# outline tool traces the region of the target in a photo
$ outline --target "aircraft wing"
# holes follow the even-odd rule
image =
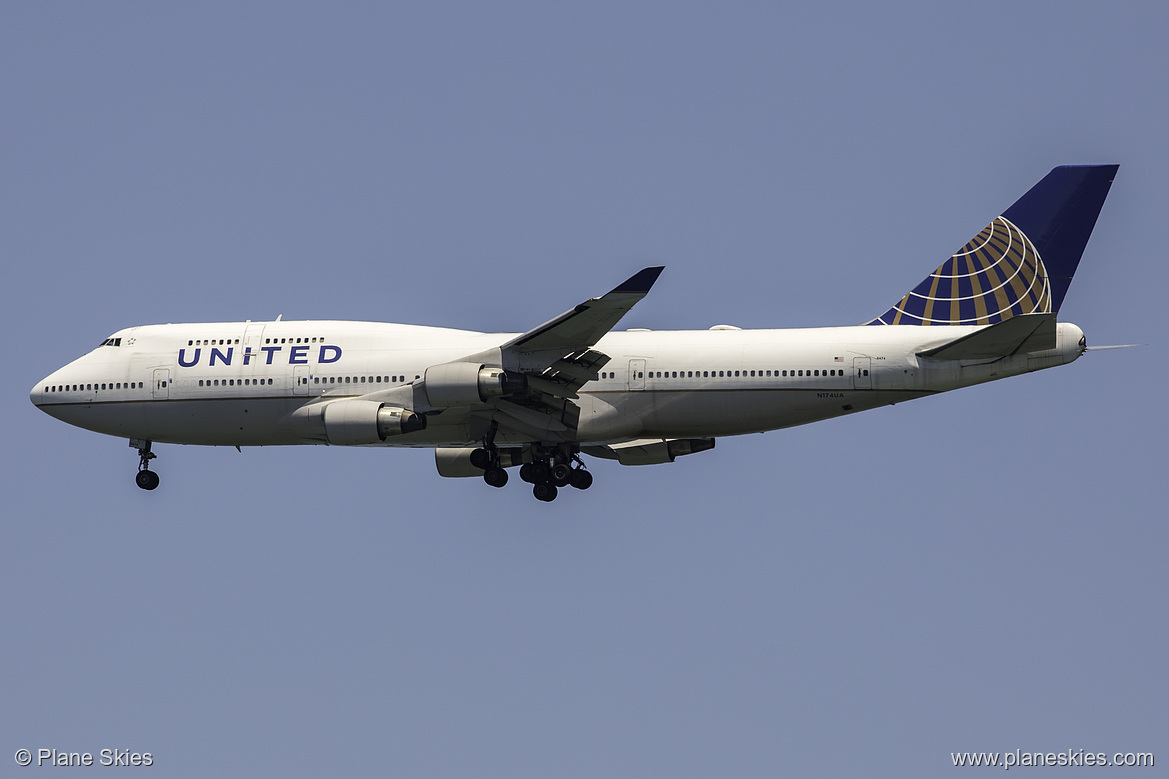
[[[664,268],[657,266],[644,268],[602,297],[588,300],[555,318],[505,343],[501,348],[505,351],[528,353],[549,350],[558,350],[568,352],[590,347],[614,327],[621,318],[640,300],[647,294]]]
[[[492,349],[460,359],[448,365],[471,365],[476,373],[485,365],[503,368],[500,378],[506,388],[503,397],[485,398],[488,407],[470,410],[471,418],[544,440],[571,440],[577,427],[580,411],[577,391],[585,384],[596,379],[598,370],[610,361],[610,357],[592,348],[651,289],[664,267],[654,266],[643,269],[603,296],[585,301],[557,317]],[[442,382],[438,370],[447,366],[432,366],[423,381],[412,384],[410,408],[442,408],[443,404],[433,402],[429,386],[432,370],[436,382]]]
[[[591,348],[639,301],[644,298],[663,270],[662,265],[643,269],[601,297],[588,300],[555,318],[504,343],[500,348],[502,364],[505,369],[526,375],[530,388],[559,398],[576,399],[576,390],[595,378],[597,371],[609,361],[609,357]]]

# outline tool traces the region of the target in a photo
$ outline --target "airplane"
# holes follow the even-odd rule
[[[127,439],[140,456],[136,484],[146,491],[158,487],[152,443],[228,446],[317,445],[432,448],[441,477],[480,477],[488,486],[504,487],[514,467],[539,501],[551,502],[566,485],[585,490],[594,482],[581,455],[614,460],[623,465],[659,464],[714,448],[717,439],[811,423],[1073,362],[1089,349],[1082,329],[1056,318],[1119,166],[1058,166],[888,310],[866,323],[843,327],[747,330],[720,324],[707,330],[663,331],[612,329],[653,287],[663,267],[646,267],[608,292],[523,333],[491,333],[401,324],[342,321],[272,321],[132,326],[114,333],[93,350],[43,378],[30,392],[31,401],[45,413],[78,427]]]

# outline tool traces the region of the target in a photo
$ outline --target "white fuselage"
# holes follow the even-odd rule
[[[139,326],[120,331],[100,347],[47,376],[32,389],[31,401],[47,413],[76,426],[115,436],[167,443],[246,446],[327,443],[320,410],[331,401],[361,397],[409,402],[412,386],[433,366],[496,348],[515,336],[429,327],[342,321],[279,321]],[[1074,325],[1060,323],[1055,350],[988,360],[930,360],[917,354],[982,327],[869,326],[775,330],[629,331],[608,333],[592,348],[612,358],[579,392],[580,418],[575,432],[549,430],[538,435],[509,432],[500,441],[602,444],[638,439],[719,437],[785,428],[1070,362],[1082,354],[1082,331]],[[424,431],[387,438],[386,446],[465,446],[477,439],[473,420],[491,416],[491,409],[465,408],[443,410]]]

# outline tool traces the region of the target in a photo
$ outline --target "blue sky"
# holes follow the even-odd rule
[[[791,9],[772,4],[6,4],[0,12],[0,226],[7,364],[0,569],[0,761],[22,748],[151,751],[153,775],[678,776],[809,774],[937,776],[957,751],[1147,751],[1167,760],[1164,498],[1166,361],[1160,324],[1167,278],[1160,245],[1169,181],[1166,15],[1158,4],[1052,3],[821,5]],[[125,442],[67,427],[34,409],[26,394],[34,382],[124,326],[161,322],[341,318],[522,332],[654,263],[667,269],[623,327],[790,327],[861,323],[883,311],[1058,163],[1120,163],[1121,168],[1060,317],[1083,327],[1091,344],[1148,342],[1146,349],[1093,354],[1062,368],[794,430],[720,441],[715,451],[644,469],[594,461],[595,487],[540,505],[519,482],[497,492],[474,480],[440,480],[427,451],[158,448],[159,491],[134,488],[135,455]]]

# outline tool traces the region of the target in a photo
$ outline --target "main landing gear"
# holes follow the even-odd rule
[[[494,422],[484,439],[484,447],[473,450],[470,456],[470,460],[472,465],[483,470],[483,479],[489,486],[500,488],[506,485],[509,477],[501,462],[499,450],[494,444],[494,438],[498,427]]]
[[[159,475],[149,469],[149,461],[157,457],[151,450],[152,441],[131,439],[129,444],[132,448],[136,448],[140,457],[139,468],[135,480],[138,487],[145,490],[153,490],[159,486]]]
[[[542,502],[552,502],[557,496],[560,488],[570,486],[581,490],[588,489],[593,484],[593,475],[588,472],[575,448],[562,445],[553,449],[536,446],[531,447],[532,460],[519,466],[519,476],[522,481],[533,485],[533,495]],[[484,446],[473,451],[470,457],[472,465],[483,469],[484,482],[495,487],[502,487],[508,482],[508,475],[502,463],[499,451],[493,444],[493,436],[489,434],[484,442]]]

